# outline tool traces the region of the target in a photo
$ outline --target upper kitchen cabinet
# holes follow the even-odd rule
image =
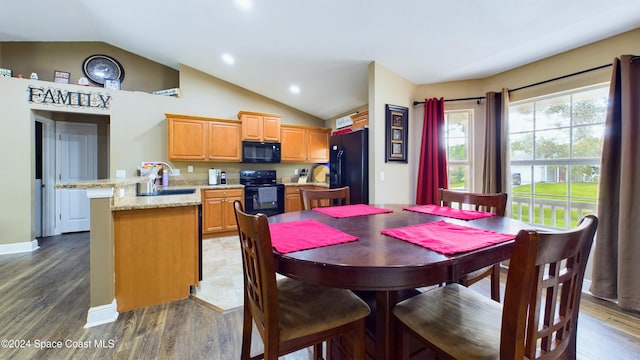
[[[240,142],[241,125],[237,122],[219,121],[210,121],[209,124],[208,149],[208,160],[213,161],[240,162],[242,157]]]
[[[362,111],[358,113],[351,116],[352,122],[352,128],[355,129],[363,128],[368,125],[368,110],[366,111]]]
[[[179,161],[210,161],[241,162],[241,148],[240,143],[241,125],[240,121],[199,117],[183,115],[166,114],[168,125],[168,156],[170,160]]]
[[[250,141],[281,142],[280,132],[281,124],[281,116],[272,114],[243,111],[239,111],[238,117],[242,123],[242,140]]]
[[[202,120],[179,118],[170,117],[167,113],[168,129],[168,157],[172,160],[198,160],[202,161],[206,160],[207,154],[207,143],[208,123]]]
[[[329,138],[331,129],[291,125],[281,125],[281,162],[288,162],[321,163],[329,161]]]

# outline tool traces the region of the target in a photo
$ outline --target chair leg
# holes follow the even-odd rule
[[[365,336],[365,322],[364,318],[360,320],[358,325],[355,330],[356,332],[354,335],[354,344],[353,342],[354,350],[353,348],[354,359],[365,359],[365,345],[366,341]]]
[[[242,337],[241,358],[244,360],[251,359],[250,353],[252,333],[252,317],[246,305],[245,308],[243,318],[243,333]]]
[[[396,330],[396,358],[399,360],[408,360],[409,356],[408,357],[409,338],[408,334],[406,334],[404,326],[398,320],[397,322],[398,324]]]
[[[491,282],[491,298],[495,301],[500,302],[500,265],[499,263],[492,265]]]

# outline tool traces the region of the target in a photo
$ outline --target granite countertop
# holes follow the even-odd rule
[[[244,186],[240,184],[209,185],[202,181],[195,180],[176,180],[172,181],[175,185],[169,186],[168,189],[191,188],[195,188],[194,194],[182,194],[154,196],[136,196],[136,184],[146,179],[139,176],[121,179],[117,178],[96,180],[81,182],[57,184],[56,188],[68,189],[77,188],[93,189],[104,188],[114,188],[114,195],[111,202],[111,210],[114,211],[171,207],[201,205],[201,196],[200,191],[204,189],[212,189],[243,188]]]
[[[245,185],[237,184],[213,185],[208,185],[205,180],[181,180],[179,179],[171,181],[172,185],[167,188],[171,189],[186,188],[194,188],[195,192],[191,194],[152,196],[136,196],[136,184],[147,179],[140,177],[120,178],[105,179],[82,182],[57,184],[55,188],[83,188],[88,189],[107,188],[111,187],[115,189],[111,204],[111,210],[114,211],[157,208],[187,206],[192,206],[201,204],[201,190],[212,189],[242,189]],[[282,183],[286,186],[316,186],[329,188],[329,184],[325,182],[291,183]]]

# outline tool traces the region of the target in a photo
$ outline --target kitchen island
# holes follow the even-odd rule
[[[182,299],[189,297],[191,288],[198,285],[199,251],[199,214],[201,203],[201,190],[212,186],[188,185],[170,188],[194,188],[193,194],[153,196],[135,196],[136,185],[142,178],[93,180],[85,183],[59,184],[56,188],[85,188],[91,201],[90,265],[90,307],[86,327],[114,321],[121,312]],[[224,184],[215,188],[225,188]]]

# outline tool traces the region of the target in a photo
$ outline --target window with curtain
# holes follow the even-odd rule
[[[472,177],[471,165],[472,131],[473,110],[453,110],[449,111],[445,111],[445,127],[446,131],[445,135],[448,173],[448,185],[449,189],[464,191],[471,191]]]
[[[542,227],[565,229],[575,227],[582,216],[596,212],[597,189],[600,171],[600,162],[609,89],[608,83],[513,103],[509,107],[509,136],[510,152],[512,217]]]

